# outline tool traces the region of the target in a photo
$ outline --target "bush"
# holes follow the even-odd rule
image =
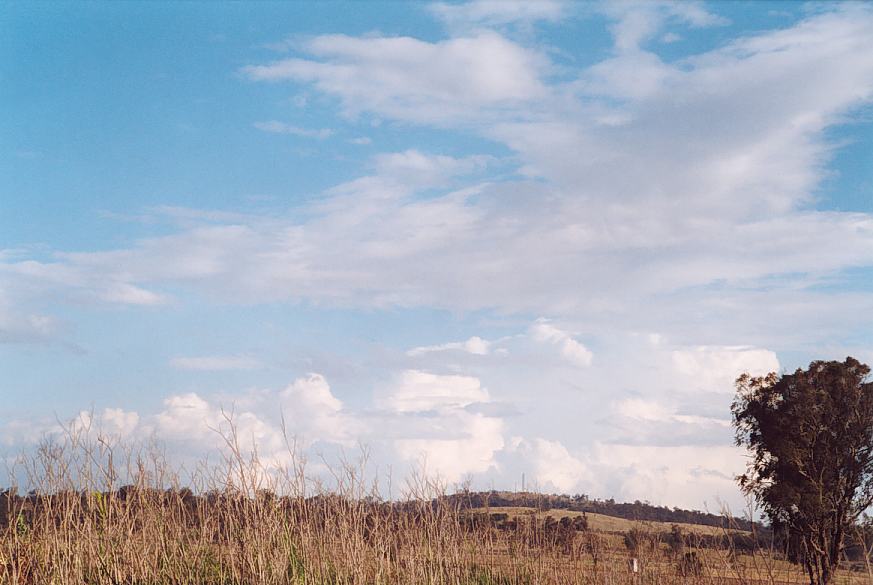
[[[655,544],[650,534],[639,528],[632,528],[624,534],[624,545],[632,556],[639,556],[645,546],[652,550]]]
[[[670,532],[665,539],[670,549],[670,554],[674,557],[679,557],[685,552],[686,544],[686,537],[680,526],[673,524]]]

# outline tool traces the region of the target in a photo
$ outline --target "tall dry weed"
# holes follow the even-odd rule
[[[217,465],[197,464],[191,469],[171,466],[158,445],[114,444],[72,425],[60,440],[46,440],[34,454],[21,459],[15,475],[22,471],[30,491],[26,494],[10,488],[0,495],[0,583],[14,585],[280,585],[295,584],[320,585],[470,585],[728,583],[780,583],[794,578],[776,559],[775,550],[742,556],[732,549],[699,551],[679,559],[664,541],[640,528],[623,547],[620,536],[584,529],[582,522],[540,521],[533,512],[498,526],[486,509],[473,515],[458,498],[445,499],[443,487],[420,474],[409,478],[401,498],[383,498],[365,472],[366,452],[355,463],[343,462],[331,468],[332,485],[306,477],[306,461],[296,453],[294,442],[289,440],[286,465],[263,465],[256,452],[243,453],[228,415],[224,457]],[[637,557],[639,573],[630,571],[629,557]]]

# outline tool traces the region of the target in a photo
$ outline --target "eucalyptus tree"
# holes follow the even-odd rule
[[[813,361],[808,368],[779,376],[775,372],[758,378],[745,374],[736,380],[737,391],[732,410],[737,445],[746,447],[751,455],[747,472],[737,478],[745,493],[754,497],[776,530],[784,533],[793,547],[794,558],[803,565],[812,585],[824,585],[830,582],[838,565],[848,534],[860,516],[873,502],[873,384],[868,382],[869,367],[850,357],[843,361]]]

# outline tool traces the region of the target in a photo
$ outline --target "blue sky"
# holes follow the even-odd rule
[[[380,464],[402,472],[422,464],[448,482],[514,488],[522,473],[540,489],[696,507],[741,501],[731,478],[744,465],[728,426],[733,379],[740,373],[792,369],[819,358],[872,360],[873,172],[873,12],[863,5],[784,3],[516,3],[481,0],[470,3],[4,4],[0,16],[0,394],[0,448],[9,458],[72,417],[93,418],[92,427],[119,440],[157,436],[186,457],[221,448],[214,431],[222,407],[233,407],[246,440],[257,441],[268,465],[283,464],[280,412],[312,453],[369,445]]]

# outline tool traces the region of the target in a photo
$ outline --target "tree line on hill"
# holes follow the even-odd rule
[[[605,500],[591,499],[585,494],[569,495],[556,495],[527,492],[518,493],[492,490],[481,492],[464,492],[444,497],[460,506],[468,508],[501,507],[530,507],[541,511],[554,510],[562,510],[600,514],[635,521],[651,521],[681,524],[695,524],[718,527],[729,526],[740,530],[749,531],[753,530],[753,523],[747,519],[732,517],[705,512],[653,505],[648,502],[635,501],[631,503],[623,503],[610,499]]]

